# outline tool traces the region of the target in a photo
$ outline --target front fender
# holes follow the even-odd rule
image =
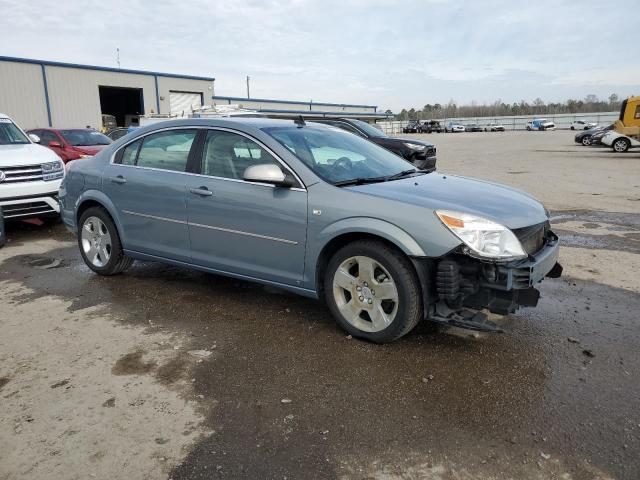
[[[327,226],[321,231],[318,237],[318,242],[323,246],[327,244],[333,239],[343,234],[356,233],[365,233],[381,237],[393,243],[404,252],[407,256],[426,256],[424,251],[410,234],[392,223],[379,219],[368,217],[349,217],[351,218],[342,219]]]

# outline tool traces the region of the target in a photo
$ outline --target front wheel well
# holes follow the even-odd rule
[[[373,240],[384,244],[396,250],[401,254],[406,256],[405,252],[395,243],[377,235],[363,232],[353,232],[340,235],[334,238],[324,246],[318,258],[316,265],[316,290],[320,299],[324,301],[324,278],[328,264],[333,255],[341,248],[350,243],[361,240]]]
[[[119,227],[114,218],[109,211],[103,204],[95,200],[89,199],[82,202],[78,207],[76,213],[76,225],[79,230],[81,227],[79,224],[82,215],[87,209],[94,207],[102,208],[111,219],[114,223],[118,235],[122,238],[121,232]]]

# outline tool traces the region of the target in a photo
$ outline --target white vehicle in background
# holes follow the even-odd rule
[[[587,122],[580,120],[576,120],[571,123],[570,128],[572,130],[589,130],[589,129],[597,127],[598,124],[595,122]]]
[[[527,122],[526,126],[526,130],[530,131],[533,130],[538,130],[542,131],[549,130],[555,130],[555,124],[547,119],[541,118],[543,119],[535,119]]]
[[[614,152],[622,153],[627,152],[631,148],[635,148],[640,147],[640,141],[634,138],[625,135],[618,132],[613,129],[605,134],[602,138],[601,143],[611,147]]]
[[[465,132],[465,126],[451,122],[449,122],[445,127],[445,132],[452,132],[450,133],[459,132]]]
[[[60,211],[58,199],[58,191],[65,172],[64,165],[60,158],[51,150],[37,143],[40,139],[34,135],[28,135],[6,115],[0,113],[0,206],[5,220],[53,216],[58,216]]]
[[[505,127],[501,124],[500,124],[491,123],[484,126],[484,131],[487,132],[499,132],[497,131],[503,132],[505,131]]]

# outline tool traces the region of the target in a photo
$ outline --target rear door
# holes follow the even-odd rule
[[[307,193],[302,184],[292,188],[283,188],[261,183],[244,181],[243,175],[246,168],[253,165],[271,163],[286,169],[268,149],[246,135],[222,129],[209,129],[205,138],[200,159],[200,175],[189,175],[187,181],[187,198],[189,229],[192,255],[194,263],[218,270],[295,286],[300,285],[303,279],[307,221]]]
[[[196,128],[178,128],[165,130],[150,134],[126,145],[117,152],[112,163],[108,165],[103,176],[103,189],[115,205],[122,229],[123,248],[155,256],[188,262],[190,257],[187,221],[185,188],[187,164],[197,132]]]

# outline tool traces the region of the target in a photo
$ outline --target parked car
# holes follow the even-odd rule
[[[621,153],[625,153],[630,149],[640,147],[640,141],[634,138],[625,135],[618,132],[614,130],[611,130],[604,135],[601,140],[602,144],[606,145],[611,147],[614,152]]]
[[[483,130],[481,126],[475,123],[470,123],[465,126],[465,131],[468,132],[480,132]]]
[[[66,163],[70,161],[93,156],[103,148],[112,142],[112,140],[96,130],[90,129],[61,129],[41,128],[39,129],[33,129],[28,132],[37,135],[40,139],[40,144],[49,148],[53,151]]]
[[[421,125],[419,121],[411,121],[404,127],[403,128],[403,133],[421,133]]]
[[[330,125],[360,136],[400,156],[409,161],[415,166],[420,169],[429,171],[436,169],[436,147],[432,144],[416,139],[401,138],[388,136],[378,128],[361,120],[353,119],[338,118],[336,119],[314,119],[313,122]]]
[[[570,128],[572,130],[588,130],[593,128],[599,125],[595,122],[587,122],[580,120],[576,120],[571,123]]]
[[[557,262],[560,242],[550,229],[548,213],[540,202],[514,188],[452,175],[422,172],[405,160],[360,137],[337,129],[311,122],[236,117],[228,119],[190,119],[169,121],[136,130],[125,142],[113,143],[92,159],[71,163],[60,193],[63,222],[76,233],[81,256],[90,269],[103,276],[121,273],[136,259],[156,261],[280,287],[305,296],[324,299],[339,325],[352,335],[376,342],[390,342],[410,332],[421,319],[481,330],[497,330],[479,310],[484,308],[505,315],[522,306],[536,306],[540,294],[535,287],[544,277],[558,277],[563,269]]]
[[[591,129],[578,132],[574,137],[574,141],[585,146],[589,146],[595,144],[600,144],[600,142],[605,133],[613,129],[615,125],[611,124],[606,126],[595,127]],[[603,135],[596,135],[600,133]]]
[[[421,132],[424,133],[431,133],[435,132],[440,133],[444,131],[444,129],[439,121],[435,120],[429,120],[431,121],[426,121],[422,123],[421,128]]]
[[[135,130],[138,127],[120,127],[112,129],[105,134],[108,137],[113,141],[115,141],[121,138],[127,134]]]
[[[60,158],[50,150],[38,144],[39,139],[35,134],[28,135],[6,115],[0,113],[0,206],[5,220],[22,219],[37,217],[57,217],[59,213],[58,192],[62,179],[65,174],[64,165]]]
[[[462,125],[450,122],[446,125],[445,130],[445,132],[449,132],[453,133],[456,132],[464,132],[466,128]]]
[[[594,146],[603,146],[602,140],[607,133],[613,129],[603,129],[605,130],[600,130],[591,135],[591,145]]]
[[[497,124],[492,123],[485,125],[484,130],[486,132],[499,132],[497,131],[505,132],[505,127],[501,124]]]
[[[549,130],[555,130],[555,124],[547,119],[535,119],[526,123],[526,129],[530,131],[533,130],[538,130],[542,131]]]

